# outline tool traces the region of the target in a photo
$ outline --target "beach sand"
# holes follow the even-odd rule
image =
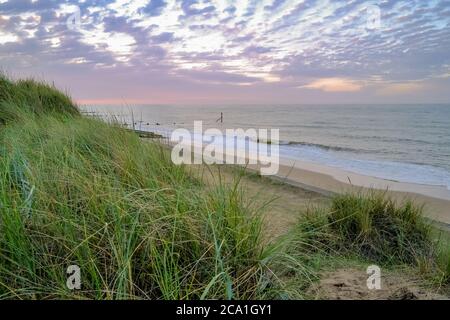
[[[281,164],[278,176],[261,176],[248,174],[241,178],[241,186],[251,200],[263,206],[268,200],[270,203],[265,210],[266,230],[267,237],[273,239],[287,232],[297,220],[300,214],[312,206],[327,206],[330,202],[331,196],[336,193],[357,192],[370,192],[370,185],[363,186],[343,182],[328,174],[315,172],[308,166],[310,170],[298,168],[298,164],[294,167]],[[378,181],[377,189],[384,190],[394,199],[399,202],[410,199],[419,205],[424,205],[424,215],[433,220],[437,226],[450,231],[450,201],[418,193],[421,186],[417,186],[405,184],[399,184],[416,192],[400,191],[394,191],[390,188],[393,184],[399,189],[398,183],[386,181]],[[207,167],[203,165],[186,166],[206,182],[212,184],[217,183],[219,175],[223,181],[231,183],[236,175],[237,167],[228,165],[215,165]],[[360,183],[371,183],[373,178],[366,178],[348,172],[351,182],[355,180]],[[258,173],[258,166],[247,165],[246,170],[251,173]],[[342,175],[346,174],[336,171]]]
[[[317,204],[321,205],[330,199],[333,194],[342,193],[368,192],[374,189],[387,192],[390,197],[399,202],[409,199],[424,207],[424,215],[433,221],[437,227],[450,231],[450,190],[444,187],[399,182],[372,177],[345,171],[338,168],[330,167],[315,163],[280,159],[279,168],[277,175],[264,176],[263,182],[246,178],[242,180],[245,189],[250,195],[257,194],[265,198],[277,198],[271,208],[271,214],[267,217],[271,222],[268,227],[274,235],[283,233],[295,220],[299,211],[304,211],[305,207]],[[206,165],[187,165],[197,172],[202,171],[202,176],[213,176],[212,180],[217,179],[218,168],[223,168],[220,174],[231,181],[232,172],[236,169],[236,165],[220,165],[216,164],[205,170]],[[262,166],[249,164],[244,167],[250,172],[259,173]],[[244,163],[249,161],[245,158]],[[205,171],[210,171],[205,175]]]
[[[313,164],[296,162],[294,165],[280,165],[278,179],[283,178],[285,182],[324,194],[334,193],[357,192],[361,191],[366,193],[370,189],[384,190],[397,201],[402,201],[406,199],[411,199],[416,203],[424,206],[424,212],[426,216],[450,228],[450,191],[443,187],[420,185],[390,181],[356,174],[336,169]]]
[[[206,183],[212,186],[221,182],[232,184],[238,176],[246,200],[257,207],[265,207],[261,210],[264,220],[263,234],[265,242],[270,243],[288,232],[295,224],[308,207],[321,207],[327,209],[331,201],[331,194],[339,192],[369,191],[368,189],[355,186],[339,181],[332,176],[302,169],[285,166],[280,166],[280,175],[266,177],[255,174],[257,168],[247,168],[244,172],[235,166],[225,165],[193,165],[187,167],[192,173]],[[409,300],[450,299],[445,295],[441,295],[435,290],[424,285],[424,281],[410,270],[383,270],[383,290],[369,290],[366,285],[367,275],[366,269],[367,265],[351,265],[324,266],[324,270],[319,274],[319,280],[308,289],[308,295],[310,299],[380,300]],[[425,204],[425,214],[434,219],[441,219],[448,221],[445,213],[450,206],[450,201],[407,192],[389,191],[390,195],[399,201],[408,198],[413,198],[416,202]]]

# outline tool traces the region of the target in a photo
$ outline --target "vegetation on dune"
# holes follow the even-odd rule
[[[448,242],[441,239],[443,232],[437,235],[430,223],[426,221],[422,214],[423,208],[416,205],[408,200],[402,203],[397,203],[384,192],[371,191],[367,193],[337,195],[333,198],[330,209],[314,208],[303,214],[298,223],[291,232],[291,236],[296,240],[292,241],[291,250],[335,257],[352,257],[356,256],[362,261],[374,263],[391,268],[397,266],[409,266],[422,273],[424,277],[439,286],[450,286],[450,254]]]
[[[245,299],[261,297],[268,271],[267,266],[270,257],[266,255],[261,242],[261,219],[243,198],[238,186],[219,185],[214,189],[207,189],[186,173],[183,167],[173,165],[167,153],[157,144],[141,142],[137,135],[120,127],[79,116],[66,101],[66,97],[46,86],[38,89],[40,101],[53,101],[50,111],[34,106],[9,101],[22,82],[13,83],[5,80],[2,89],[2,103],[10,109],[0,111],[3,121],[7,123],[0,132],[0,298],[114,298],[191,299],[208,298]],[[78,265],[82,271],[82,291],[69,291],[66,285],[68,265]],[[33,114],[27,114],[23,110],[34,110]],[[56,116],[55,110],[65,110]]]
[[[365,257],[371,260],[392,263],[413,263],[422,257],[432,253],[433,243],[430,236],[430,225],[426,224],[422,216],[422,209],[409,201],[399,205],[382,193],[374,192],[368,195],[342,195],[334,198],[329,218],[333,231],[340,235],[341,242],[344,247],[351,247],[357,250]]]
[[[239,178],[231,185],[219,182],[215,188],[205,186],[182,167],[173,165],[167,152],[157,143],[143,143],[136,134],[119,126],[80,116],[76,107],[67,96],[51,86],[32,81],[12,81],[0,76],[0,201],[0,298],[43,299],[65,298],[120,299],[228,299],[302,298],[305,290],[317,277],[317,270],[323,266],[322,260],[353,250],[365,259],[382,263],[405,263],[416,265],[420,261],[431,260],[439,271],[441,282],[448,281],[450,261],[444,245],[439,251],[431,239],[430,228],[423,223],[420,210],[411,204],[398,206],[383,197],[350,195],[335,197],[330,210],[322,209],[303,214],[300,222],[284,237],[268,245],[263,242],[261,210],[245,196],[239,186]],[[78,265],[82,273],[82,289],[72,291],[67,288],[67,268],[71,265]]]
[[[443,285],[450,286],[450,246],[447,242],[446,246],[441,248],[438,257],[439,258],[438,263],[440,270],[440,275],[437,276],[437,280],[439,284],[442,283]]]
[[[261,261],[262,253],[260,246],[260,220],[245,207],[237,190],[222,188],[207,192],[180,167],[173,166],[165,153],[155,144],[142,144],[135,135],[92,120],[76,119],[63,123],[47,117],[38,122],[21,122],[21,131],[14,127],[6,128],[2,134],[4,153],[0,164],[2,215],[0,246],[0,282],[6,296],[15,295],[33,297],[64,297],[71,294],[66,289],[66,267],[73,264],[78,265],[83,271],[83,291],[76,293],[83,297],[94,298],[149,298],[181,299],[206,297],[211,298],[254,298],[259,277],[263,276]]]
[[[11,81],[6,77],[0,74],[0,123],[4,124],[16,121],[21,117],[28,117],[31,115],[36,115],[38,116],[52,114],[56,116],[65,115],[79,115],[79,111],[75,105],[67,95],[57,90],[54,86],[50,85],[30,79],[26,80]]]

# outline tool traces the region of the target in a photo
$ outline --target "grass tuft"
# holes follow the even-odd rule
[[[39,116],[51,114],[56,115],[76,116],[80,114],[76,106],[67,95],[61,92],[51,85],[33,80],[33,79],[12,81],[0,73],[0,124],[4,124],[14,122],[20,119],[26,119],[32,116]]]
[[[381,192],[372,192],[368,194],[348,195],[338,195],[333,200],[329,220],[332,231],[338,234],[344,247],[350,247],[358,251],[363,256],[371,260],[388,263],[416,263],[421,259],[433,253],[433,242],[430,235],[431,227],[423,220],[422,208],[415,205],[410,201],[398,204]]]
[[[423,208],[408,200],[402,203],[393,201],[385,192],[371,191],[367,193],[337,195],[332,200],[330,208],[313,208],[302,214],[297,225],[290,231],[290,250],[296,252],[298,256],[309,257],[309,259],[302,258],[303,265],[309,268],[312,275],[333,262],[344,259],[369,263],[375,263],[389,268],[402,267],[414,269],[417,273],[422,275],[425,281],[435,287],[442,289],[442,293],[450,290],[450,256],[448,235],[445,231],[437,232],[423,216]]]

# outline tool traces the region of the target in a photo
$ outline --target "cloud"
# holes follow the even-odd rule
[[[0,68],[6,67],[25,73],[32,67],[45,74],[50,67],[57,74],[73,72],[73,68],[91,68],[92,72],[105,69],[132,74],[145,74],[149,77],[179,79],[191,83],[237,85],[245,84],[256,88],[262,84],[279,84],[294,96],[298,91],[311,93],[338,92],[356,93],[369,90],[375,95],[392,96],[389,92],[401,92],[419,82],[424,83],[448,77],[450,61],[450,4],[448,0],[423,1],[419,0],[387,0],[376,2],[365,1],[297,0],[91,0],[78,1],[28,0],[0,1]],[[65,22],[76,6],[80,8],[81,30],[69,30]],[[372,17],[367,9],[367,4],[379,5],[381,21],[369,28]]]
[[[0,31],[0,45],[2,45],[8,43],[16,42],[20,39],[14,34],[10,33],[5,33]]]
[[[163,32],[163,33],[152,36],[151,39],[156,43],[165,43],[172,42],[174,39],[174,34],[170,32]]]
[[[423,90],[426,86],[422,83],[414,82],[408,82],[404,83],[395,83],[387,84],[377,91],[379,95],[384,95],[388,96],[395,95],[402,95],[410,93],[416,93],[419,91]]]
[[[327,92],[353,92],[361,90],[363,86],[360,82],[348,79],[342,78],[325,78],[321,79],[315,80],[314,81],[306,85],[299,87],[301,88],[321,90]]]
[[[142,7],[142,12],[148,15],[149,16],[156,16],[160,15],[162,11],[167,5],[167,3],[163,0],[150,0],[147,5],[143,8]]]
[[[191,0],[181,0],[181,7],[183,11],[186,16],[199,15],[205,15],[213,13],[216,9],[214,5],[205,1]]]

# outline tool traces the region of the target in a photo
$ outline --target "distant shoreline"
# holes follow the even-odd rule
[[[427,217],[435,221],[444,224],[450,230],[450,198],[448,197],[449,191],[445,188],[441,187],[427,186],[405,183],[401,183],[365,176],[315,164],[306,164],[297,162],[295,166],[284,164],[280,164],[279,174],[275,176],[268,176],[284,183],[296,186],[300,188],[322,194],[326,196],[331,196],[334,194],[342,194],[348,192],[355,192],[375,190],[386,191],[397,201],[402,201],[408,198],[420,205],[424,205],[424,212]],[[248,168],[254,172],[259,167],[249,165]],[[350,182],[346,179],[350,176]]]
[[[118,119],[128,127],[169,136],[174,129],[188,129],[192,134],[195,121],[202,121],[204,130],[211,128],[223,131],[227,129],[279,129],[279,139],[280,157],[318,164],[371,177],[413,184],[450,187],[450,180],[448,127],[450,129],[450,108],[436,105],[425,108],[420,104],[410,108],[396,109],[389,105],[378,105],[374,108],[367,108],[362,105],[347,106],[343,105],[338,109],[331,106],[312,108],[301,106],[282,107],[278,105],[241,108],[225,105],[221,107],[209,108],[205,106],[180,107],[174,106],[161,107],[131,106],[127,108],[118,106],[84,106],[84,110],[97,112],[101,117]],[[271,138],[259,137],[254,142],[273,142]],[[224,121],[223,125],[215,122],[223,111]],[[422,115],[424,123],[420,122]]]
[[[446,188],[442,186],[435,186],[401,182],[383,179],[346,171],[339,168],[331,167],[316,163],[285,159],[281,158],[279,166],[279,174],[267,177],[305,190],[315,192],[330,197],[334,194],[340,194],[348,192],[355,192],[375,190],[386,191],[397,201],[402,201],[408,198],[413,200],[418,204],[424,206],[424,212],[428,218],[445,225],[446,229],[450,230],[450,191]],[[259,165],[246,165],[246,169],[252,172],[259,172]],[[170,148],[173,147],[165,141],[161,143]]]
[[[280,171],[277,177],[283,178],[291,183],[300,184],[312,188],[317,192],[318,190],[329,194],[338,193],[365,191],[372,189],[381,190],[385,190],[395,199],[399,201],[409,198],[415,201],[420,205],[424,205],[425,213],[428,217],[432,219],[450,226],[450,193],[446,188],[390,181],[361,175],[337,169],[315,164],[301,163],[297,161],[295,166],[284,164],[280,164]]]

